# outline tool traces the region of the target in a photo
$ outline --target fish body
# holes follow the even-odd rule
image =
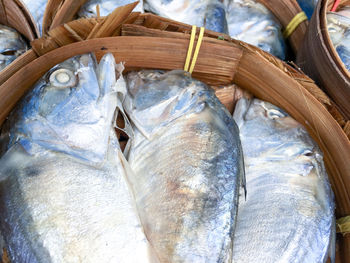
[[[100,16],[106,16],[113,12],[117,7],[123,6],[135,2],[135,0],[89,0],[82,6],[78,13],[79,18],[80,17],[96,17],[97,15],[97,5],[99,5],[100,11]],[[141,0],[139,4],[135,7],[134,12],[143,12],[143,4],[142,0]]]
[[[40,34],[42,34],[42,28],[43,20],[47,2],[49,1],[47,0],[34,0],[36,1],[30,0],[22,0],[23,4],[24,3],[31,14],[34,20],[35,21]]]
[[[134,134],[127,159],[134,173],[129,179],[132,186],[142,224],[145,232],[160,262],[231,262],[232,252],[232,242],[237,206],[240,181],[243,174],[243,161],[237,127],[230,115],[211,90],[203,83],[193,79],[183,71],[172,71],[167,73],[145,70],[128,74],[128,95],[125,100],[125,108],[134,126]]]
[[[233,38],[246,42],[278,57],[283,60],[285,57],[285,44],[283,38],[280,24],[270,11],[264,6],[254,0],[230,0],[225,2],[227,11],[227,19],[229,35]]]
[[[19,56],[27,50],[27,45],[26,43],[21,36],[17,31],[13,29],[3,25],[0,25],[0,71],[2,70]]]
[[[110,54],[104,55],[98,67],[92,55],[88,54],[72,58],[56,66],[45,75],[10,115],[2,131],[1,143],[6,145],[1,148],[6,150],[0,161],[0,227],[12,262],[44,263],[69,262],[151,262],[150,251],[138,217],[133,199],[126,180],[127,164],[120,150],[113,126],[113,120],[118,102],[117,95],[122,89],[120,80],[116,81],[114,57]]]
[[[348,71],[350,71],[350,7],[346,7],[337,13],[333,12],[327,12],[327,27],[329,35],[334,46],[341,60],[344,64]]]
[[[222,33],[228,33],[227,26],[225,7],[221,1],[217,0],[149,0],[145,0],[144,3],[145,10],[156,14],[160,16],[175,20],[180,22],[198,26],[199,27],[204,27],[207,29]]]
[[[334,228],[334,209],[333,194],[328,180],[321,153],[317,145],[310,137],[302,126],[280,109],[269,103],[254,99],[251,103],[246,99],[239,99],[235,110],[234,118],[239,126],[245,165],[247,185],[247,198],[239,203],[237,222],[234,241],[234,262],[264,262],[268,263],[285,262],[326,262],[329,250],[333,258],[335,249]]]

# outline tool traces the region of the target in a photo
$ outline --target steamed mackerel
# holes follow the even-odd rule
[[[144,0],[144,6],[145,10],[149,11],[158,15],[164,17],[199,27],[204,27],[207,29],[222,33],[228,33],[227,26],[225,7],[221,0]]]
[[[130,262],[135,263],[152,262],[148,244],[143,232],[132,196],[127,184],[126,177],[130,170],[120,150],[113,126],[115,110],[118,105],[117,94],[125,88],[115,75],[116,70],[113,55],[107,54],[102,59],[98,67],[92,55],[83,55],[72,58],[56,66],[47,73],[11,114],[7,123],[3,128],[1,141],[3,148],[7,150],[0,161],[0,226],[12,262],[44,263],[109,262]],[[120,64],[117,69],[120,75],[122,69]]]
[[[327,26],[328,32],[334,47],[336,50],[341,60],[348,71],[350,71],[350,7],[345,7],[338,12],[327,12]]]
[[[273,15],[266,7],[254,0],[226,0],[225,2],[227,13],[227,20],[229,35],[233,38],[246,42],[253,45],[282,59],[285,59],[285,45],[282,33],[282,27],[275,17]]]
[[[329,250],[334,260],[334,208],[333,195],[322,159],[322,155],[317,145],[310,137],[302,126],[280,109],[266,102],[255,99],[251,101],[244,99],[238,101],[235,111],[234,117],[240,129],[240,133],[244,155],[248,195],[246,200],[239,203],[237,222],[234,243],[234,263],[252,263],[319,262],[326,262]]]
[[[27,45],[26,43],[21,36],[17,31],[9,27],[0,24],[0,71],[4,69],[7,66],[19,56],[27,50]]]
[[[106,16],[113,12],[116,8],[132,3],[137,2],[134,0],[89,0],[82,6],[78,13],[78,17],[97,17],[97,5],[99,5],[99,8],[100,16]],[[143,4],[142,0],[141,0],[139,4],[135,7],[134,12],[143,12]]]
[[[232,254],[232,242],[237,209],[239,188],[244,172],[243,161],[238,129],[229,113],[219,101],[212,90],[203,83],[192,78],[185,71],[171,71],[167,73],[143,70],[144,71],[128,73],[128,93],[124,106],[134,126],[134,135],[127,158],[134,173],[129,179],[133,189],[141,221],[146,235],[161,262],[231,262]]]

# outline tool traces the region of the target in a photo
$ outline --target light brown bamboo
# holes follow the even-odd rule
[[[35,26],[30,18],[30,14],[22,7],[21,3],[13,0],[0,0],[0,24],[8,26],[15,29],[24,36],[30,41],[37,37]]]
[[[311,20],[309,28],[304,41],[297,58],[297,64],[321,86],[335,102],[345,118],[345,122],[350,121],[350,73],[349,73],[340,59],[330,39],[327,28],[326,15],[327,11],[333,6],[334,0],[320,0],[313,16]],[[340,3],[350,5],[350,0],[344,0]]]

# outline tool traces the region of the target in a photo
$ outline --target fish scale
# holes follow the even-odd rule
[[[246,262],[326,262],[328,255],[334,259],[335,246],[334,231],[334,206],[333,195],[323,162],[321,152],[302,126],[281,110],[269,103],[254,98],[251,102],[243,97],[237,104],[234,116],[240,130],[240,134],[244,154],[248,195],[246,201],[242,200],[239,204],[236,230],[234,241],[234,255],[233,259],[235,263]]]
[[[148,238],[161,262],[230,262],[232,255],[232,240],[235,222],[239,186],[243,171],[241,151],[237,128],[229,114],[215,96],[214,92],[202,83],[191,78],[182,71],[174,71],[164,74],[152,71],[143,71],[128,74],[128,85],[129,93],[125,101],[125,108],[134,126],[134,135],[127,158],[134,172],[132,177],[128,177],[132,187],[143,227]]]
[[[36,263],[105,262],[132,263],[157,262],[145,236],[136,210],[136,206],[126,178],[131,171],[120,149],[114,128],[114,117],[120,106],[118,99],[125,90],[125,82],[116,79],[116,72],[121,75],[122,65],[116,67],[113,54],[106,54],[98,65],[93,55],[87,54],[69,59],[50,70],[34,87],[10,115],[2,131],[2,149],[7,149],[0,160],[0,227],[12,262],[20,263],[25,262]],[[64,92],[57,97],[59,91]]]

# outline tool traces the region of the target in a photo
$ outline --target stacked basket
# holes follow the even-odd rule
[[[2,123],[19,99],[34,85],[36,81],[55,65],[73,56],[93,51],[99,59],[107,52],[113,53],[117,62],[125,62],[126,71],[137,69],[182,69],[185,63],[190,36],[191,26],[149,14],[132,13],[134,4],[119,8],[106,18],[82,19],[65,23],[73,18],[77,8],[62,18],[72,1],[65,1],[58,18],[48,19],[44,27],[45,37],[32,41],[32,49],[18,59],[6,70],[0,74],[0,123]],[[272,103],[282,108],[305,127],[323,151],[326,166],[336,199],[336,213],[338,218],[350,215],[350,144],[349,139],[342,128],[343,120],[339,115],[336,105],[315,85],[313,81],[297,69],[252,46],[215,32],[206,30],[198,59],[192,76],[211,85],[221,85],[236,84],[259,98]],[[350,262],[350,237],[339,235],[337,255],[339,262]],[[287,1],[277,1],[277,5],[270,5],[271,1],[262,1],[269,7],[276,12],[285,26],[293,16],[293,12],[298,13],[300,8],[287,15],[278,10],[290,10],[283,7]],[[291,43],[296,52],[306,28],[306,22],[291,35]],[[318,6],[317,12],[324,12],[331,1],[324,0]],[[57,1],[51,1],[46,13],[53,13],[50,8],[57,8]],[[308,57],[305,51],[301,51],[298,58],[312,58],[312,54]],[[332,63],[332,68],[339,74],[340,70],[337,63]],[[30,41],[36,36],[21,31]],[[314,29],[310,27],[307,42],[312,39],[311,35]],[[332,57],[322,43],[322,51],[327,51],[328,60]],[[311,24],[320,23],[314,15]],[[79,7],[83,1],[73,4]],[[346,76],[349,83],[349,72]]]

